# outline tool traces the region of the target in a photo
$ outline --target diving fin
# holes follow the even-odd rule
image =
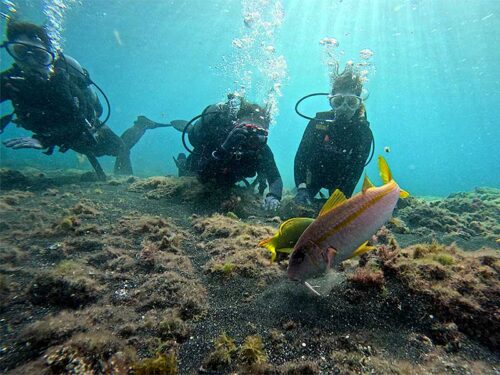
[[[12,113],[2,116],[0,120],[0,134],[3,133],[3,132],[7,125],[11,122],[13,117],[15,113],[13,111]]]
[[[174,120],[170,122],[171,126],[177,130],[181,132],[183,132],[185,128],[188,123],[188,121],[184,120]]]

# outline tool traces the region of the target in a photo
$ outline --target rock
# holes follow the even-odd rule
[[[2,168],[0,171],[0,185],[1,189],[6,190],[10,189],[15,188],[25,187],[29,182],[28,178],[23,174],[19,171],[6,168]]]

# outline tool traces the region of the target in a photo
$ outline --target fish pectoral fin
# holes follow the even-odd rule
[[[277,249],[276,251],[282,253],[291,254],[293,250],[293,248],[279,248],[281,249]]]
[[[327,201],[323,206],[318,216],[322,216],[324,215],[332,209],[346,201],[347,199],[343,193],[338,189],[336,189],[332,194]]]
[[[399,197],[402,198],[407,198],[410,194],[406,191],[402,189],[400,189]]]
[[[369,180],[368,176],[365,174],[363,183],[362,188],[362,192],[364,193],[370,188],[374,187],[373,183]]]
[[[368,241],[366,241],[354,251],[349,258],[349,259],[355,257],[360,256],[365,253],[372,250],[376,249],[376,247],[367,245],[368,243]]]
[[[327,250],[327,265],[328,269],[330,269],[334,258],[337,252],[334,248],[330,247]]]

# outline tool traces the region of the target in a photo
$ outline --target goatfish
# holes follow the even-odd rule
[[[379,155],[378,164],[381,178],[384,184],[379,187],[375,187],[365,174],[362,191],[348,199],[339,189],[335,190],[323,207],[314,222],[307,227],[295,245],[290,258],[287,272],[289,279],[303,283],[316,294],[319,294],[305,281],[311,278],[317,277],[336,267],[345,260],[362,254],[375,248],[367,244],[372,235],[390,219],[399,198],[408,198],[409,193],[401,189],[394,180],[390,170],[384,158]]]
[[[275,261],[278,252],[288,254],[292,252],[295,245],[302,234],[305,230],[314,220],[313,218],[308,218],[299,217],[293,218],[287,220],[281,224],[277,233],[273,237],[263,240],[258,243],[258,246],[265,248],[271,252],[271,263]]]

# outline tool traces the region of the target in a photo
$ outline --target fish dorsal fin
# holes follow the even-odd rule
[[[279,228],[279,235],[283,235],[284,232],[287,226],[291,224],[295,218],[290,218],[282,223]]]
[[[368,176],[365,173],[365,175],[362,187],[362,192],[364,193],[370,188],[374,187],[373,183],[369,180]]]
[[[347,199],[343,193],[338,189],[337,188],[327,201],[322,208],[318,216],[322,216],[324,215],[332,209],[346,201]]]
[[[385,159],[381,156],[379,156],[378,159],[378,163],[380,176],[384,184],[386,184],[393,179],[392,176],[391,172],[387,163]]]
[[[368,251],[376,249],[376,247],[367,245],[368,241],[366,241],[354,251],[349,258],[360,256]]]

